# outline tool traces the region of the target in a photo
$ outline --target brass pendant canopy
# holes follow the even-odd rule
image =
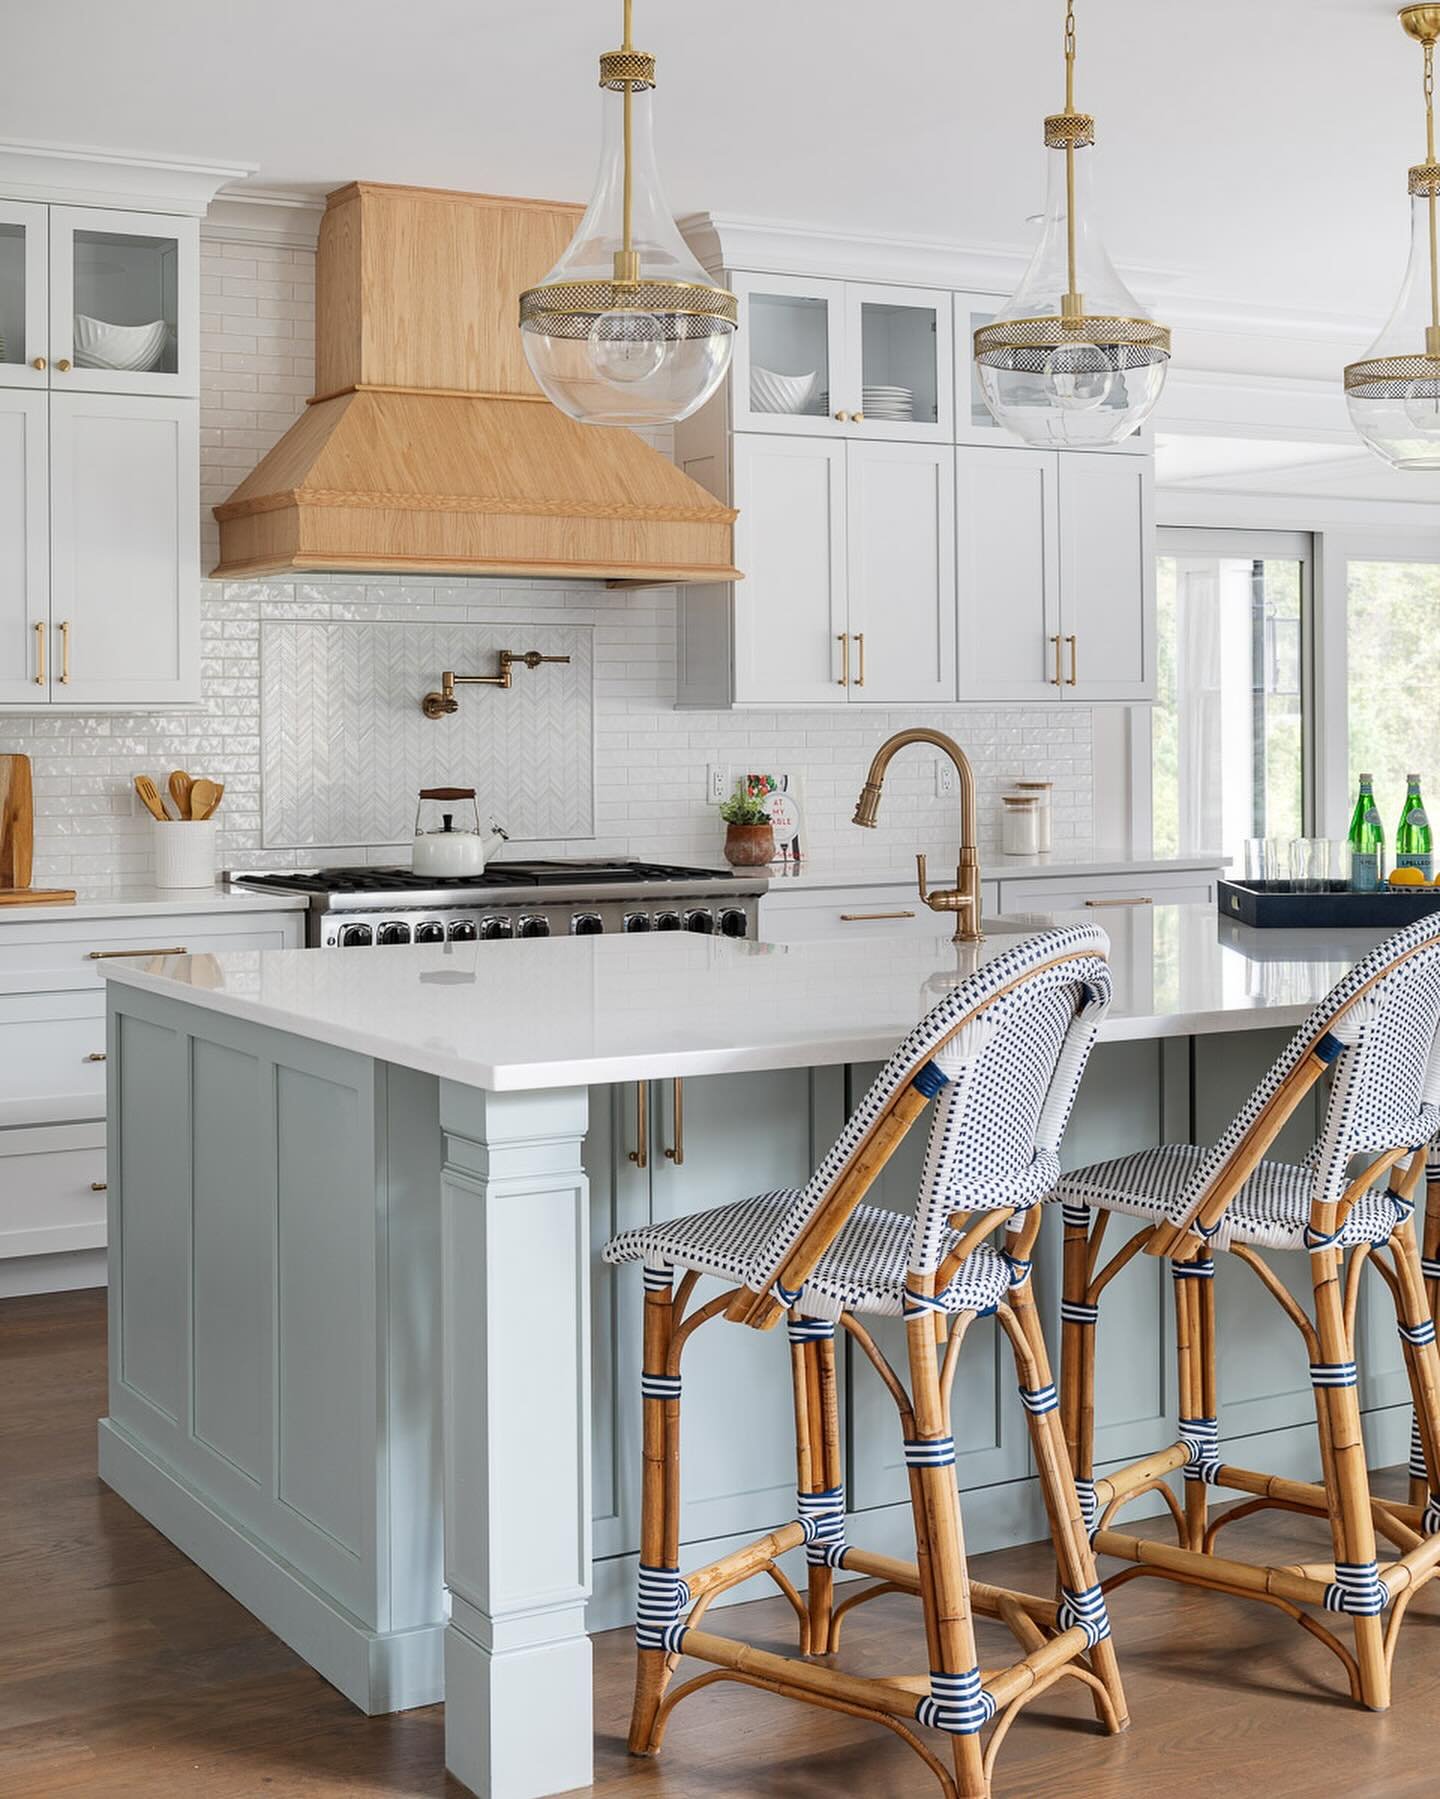
[[[998,423],[1031,444],[1043,447],[1095,447],[1118,442],[1133,433],[1149,416],[1162,390],[1170,353],[1170,332],[1145,313],[1118,275],[1093,229],[1093,209],[1089,202],[1089,156],[1094,144],[1094,120],[1074,104],[1075,16],[1070,0],[1065,23],[1066,96],[1064,110],[1045,120],[1045,143],[1051,154],[1047,204],[1041,241],[1016,293],[995,318],[974,333],[974,355],[986,404]]]
[[[1380,336],[1362,359],[1344,370],[1345,393],[1352,422],[1365,443],[1393,467],[1420,471],[1440,469],[1440,215],[1440,163],[1437,159],[1434,106],[1435,46],[1440,40],[1440,3],[1404,6],[1399,15],[1403,29],[1423,46],[1426,123],[1426,157],[1408,171],[1412,214],[1411,255],[1397,303]]]
[[[684,242],[663,199],[653,151],[649,97],[655,88],[655,58],[631,43],[632,0],[624,0],[624,44],[600,57],[600,87],[621,104],[607,103],[605,141],[596,188],[574,240],[543,282],[520,295],[519,321],[526,358],[546,397],[571,417],[587,424],[645,427],[677,422],[693,413],[715,391],[728,366],[739,316],[735,296],[711,282]]]

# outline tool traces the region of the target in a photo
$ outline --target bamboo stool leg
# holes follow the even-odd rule
[[[1424,1282],[1428,1317],[1440,1327],[1440,1156],[1432,1149],[1429,1153],[1426,1172],[1426,1199],[1420,1267]],[[1437,1481],[1437,1471],[1433,1463],[1427,1469],[1418,1410],[1412,1435],[1409,1495],[1410,1503],[1422,1508],[1428,1503],[1430,1493],[1440,1491]]]
[[[843,1553],[845,1504],[841,1454],[834,1325],[820,1319],[793,1319],[790,1326],[797,1455],[797,1490],[800,1513],[816,1530],[807,1547],[807,1621],[800,1647],[802,1655],[831,1653],[834,1604],[834,1568]]]
[[[1087,1532],[1093,1532],[1097,1521],[1094,1487],[1094,1383],[1098,1306],[1089,1300],[1089,1214],[1086,1208],[1067,1204],[1063,1207],[1064,1233],[1061,1324],[1060,1421]]]
[[[1411,1221],[1398,1226],[1390,1239],[1395,1268],[1394,1299],[1414,1411],[1414,1425],[1411,1458],[1411,1501],[1422,1509],[1421,1529],[1428,1535],[1440,1524],[1436,1502],[1440,1497],[1440,1354],[1436,1345],[1436,1331]],[[1414,1498],[1417,1486],[1421,1497]]]
[[[994,1713],[994,1702],[981,1691],[954,1458],[954,1445],[943,1400],[932,1315],[925,1312],[906,1321],[916,1441],[906,1445],[915,1515],[919,1585],[931,1658],[932,1715],[921,1720],[951,1731],[957,1799],[989,1799],[991,1789],[985,1771],[979,1731]]]
[[[668,1613],[670,1609],[666,1575],[671,1595],[679,1584],[679,1380],[665,1375],[676,1317],[671,1277],[645,1269],[644,1315],[641,1561],[637,1640],[645,1629],[648,1612]],[[653,1754],[658,1746],[657,1717],[675,1661],[663,1646],[642,1646],[637,1647],[636,1685],[628,1743],[630,1754]]]
[[[1171,1263],[1175,1298],[1177,1362],[1181,1438],[1190,1454],[1184,1469],[1185,1548],[1199,1551],[1203,1546],[1208,1518],[1208,1486],[1217,1469],[1218,1423],[1215,1407],[1214,1350],[1213,1261],[1202,1248],[1189,1258]]]
[[[1345,1327],[1341,1253],[1333,1245],[1311,1251],[1315,1327],[1321,1358],[1312,1375],[1334,1549],[1336,1580],[1325,1596],[1326,1609],[1352,1614],[1362,1705],[1375,1711],[1389,1708],[1391,1679],[1383,1644],[1384,1590],[1379,1581],[1370,1490],[1358,1400],[1357,1376],[1352,1341]]]
[[[1000,1315],[1011,1340],[1036,1463],[1049,1519],[1063,1594],[1074,1620],[1101,1631],[1090,1645],[1090,1661],[1108,1696],[1094,1695],[1096,1715],[1113,1733],[1125,1729],[1129,1722],[1127,1704],[1095,1566],[1088,1527],[1075,1483],[1029,1272],[1010,1290],[1008,1318],[1003,1307]]]

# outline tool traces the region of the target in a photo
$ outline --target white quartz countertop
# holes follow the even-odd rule
[[[77,899],[72,903],[0,906],[0,925],[141,916],[190,915],[217,912],[266,912],[304,910],[307,904],[306,896],[281,893],[244,892],[217,885],[202,888],[164,889],[143,883],[105,883],[76,881]],[[43,885],[60,888],[73,884],[64,879]]]
[[[1016,856],[998,854],[982,857],[981,876],[984,881],[1011,881],[1025,879],[1213,871],[1225,866],[1226,858],[1219,852],[1167,857],[1133,857],[1119,848],[1076,843],[1063,845],[1044,855]],[[820,859],[755,871],[770,877],[769,895],[782,895],[793,891],[898,885],[912,887],[915,878],[913,861],[906,865],[886,867],[857,862]],[[953,864],[953,855],[929,855],[932,879]]]
[[[230,952],[107,964],[107,979],[489,1090],[517,1090],[881,1059],[958,978],[984,959],[1060,916],[991,922],[985,944],[957,947],[944,938],[896,937],[883,944],[822,941],[779,945],[694,936],[606,936],[358,951]],[[1106,918],[1117,997],[1101,1033],[1106,1040],[1150,1039],[1297,1024],[1349,966],[1385,935],[1380,931],[1260,931],[1219,918],[1211,906],[1159,906]]]

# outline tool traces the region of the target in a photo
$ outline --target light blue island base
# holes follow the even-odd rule
[[[555,1750],[554,1781],[573,1783],[575,1736],[590,1750],[589,1715],[556,1717],[554,1692],[589,1695],[589,1631],[629,1620],[638,1534],[640,1291],[634,1272],[601,1267],[595,1250],[613,1231],[805,1175],[870,1077],[865,1065],[712,1076],[685,1083],[683,1161],[675,1165],[673,1083],[649,1083],[644,1167],[636,1159],[637,1085],[492,1094],[120,985],[111,987],[111,1411],[99,1429],[103,1479],[367,1713],[432,1703],[458,1681],[512,1717],[550,1720],[507,1774],[507,1746],[483,1707],[469,1713],[478,1767],[456,1772],[479,1792],[538,1794],[536,1753]],[[794,1510],[787,1351],[782,1337],[717,1326],[696,1339],[687,1362],[686,1561],[702,1562]],[[1066,1145],[1070,1162],[1216,1129],[1285,1035],[1254,1032],[1098,1046]],[[1222,1432],[1236,1459],[1306,1478],[1316,1475],[1311,1390],[1293,1333],[1239,1265],[1221,1267]],[[970,1544],[979,1550],[1038,1538],[1045,1526],[1022,1417],[987,1324],[968,1343],[954,1420]],[[1165,1266],[1143,1260],[1108,1293],[1099,1332],[1099,1450],[1114,1463],[1173,1438],[1172,1318]],[[852,1539],[896,1554],[914,1554],[893,1413],[866,1368],[844,1368]],[[1393,1330],[1377,1315],[1364,1395],[1372,1462],[1403,1460],[1410,1420]],[[1058,1343],[1058,1217],[1046,1223],[1038,1277]],[[904,1205],[921,1153],[918,1133],[886,1175],[879,1201]],[[450,1445],[449,1533],[442,1547],[442,1436]]]

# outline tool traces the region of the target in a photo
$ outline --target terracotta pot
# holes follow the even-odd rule
[[[769,822],[759,824],[727,824],[724,853],[731,866],[744,867],[765,865],[775,857],[775,844],[773,828]]]

